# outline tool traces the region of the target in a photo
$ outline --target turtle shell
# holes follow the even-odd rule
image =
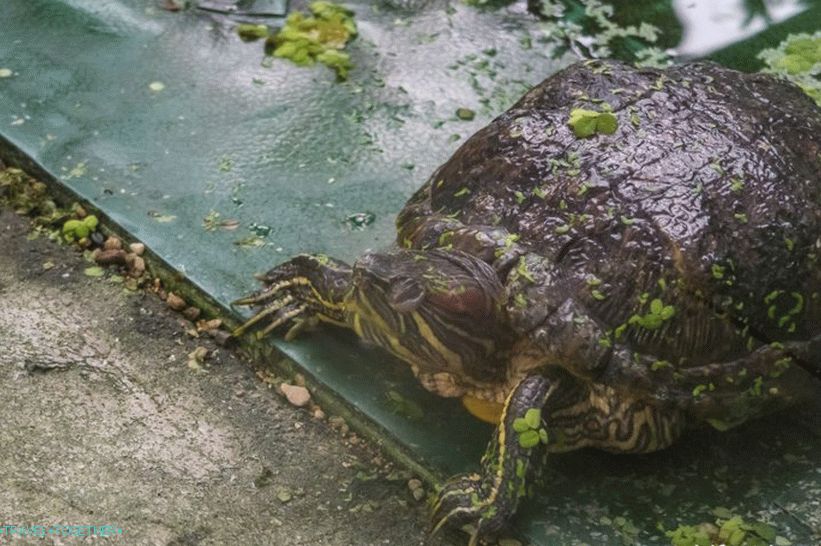
[[[611,340],[676,369],[733,362],[766,344],[808,341],[821,335],[821,110],[795,85],[765,74],[746,74],[707,63],[680,65],[665,70],[637,69],[621,63],[593,61],[570,66],[532,89],[515,105],[465,142],[410,200],[397,220],[399,225],[426,217],[449,216],[466,225],[507,229],[535,267],[549,267],[554,274],[524,291],[525,312],[510,307],[513,330],[525,337],[562,300],[573,296],[606,331]],[[614,132],[579,137],[569,122],[575,110],[611,112],[618,122]],[[515,267],[500,273],[510,292],[518,274]]]

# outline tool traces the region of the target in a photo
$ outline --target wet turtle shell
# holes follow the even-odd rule
[[[447,223],[419,238],[419,227],[434,217],[451,218],[464,225],[500,230],[519,248],[520,260],[506,275],[507,308],[514,337],[530,335],[568,298],[574,298],[604,330],[599,363],[563,362],[576,376],[630,390],[652,392],[654,398],[699,404],[706,416],[726,414],[728,401],[758,378],[776,373],[737,362],[764,345],[789,343],[806,359],[821,360],[818,338],[821,333],[821,111],[797,87],[768,75],[742,73],[704,62],[664,70],[638,69],[615,62],[592,61],[567,68],[532,89],[514,106],[468,140],[410,200],[398,218],[400,245],[439,246],[448,239]],[[569,122],[577,110],[611,112],[618,122],[614,133],[579,138]],[[632,358],[609,358],[621,347],[628,347]],[[802,389],[791,384],[780,396]],[[726,375],[715,371],[726,362]]]

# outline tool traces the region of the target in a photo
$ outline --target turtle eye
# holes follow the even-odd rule
[[[420,283],[408,277],[399,280],[391,285],[388,295],[388,304],[396,311],[402,313],[407,313],[413,311],[422,303],[425,298],[425,291]]]

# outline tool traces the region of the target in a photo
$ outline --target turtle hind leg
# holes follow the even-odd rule
[[[667,447],[677,439],[685,426],[683,413],[618,394],[610,388],[581,381],[559,368],[548,368],[543,375],[533,375],[522,380],[507,398],[501,420],[482,460],[480,473],[455,476],[444,484],[433,507],[432,520],[434,533],[446,526],[462,527],[469,524],[473,529],[471,542],[475,544],[482,536],[495,534],[503,528],[515,512],[521,499],[529,493],[529,486],[545,453],[568,451],[588,446],[619,452],[649,452]]]

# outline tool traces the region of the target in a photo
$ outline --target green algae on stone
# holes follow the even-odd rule
[[[294,12],[289,15],[282,29],[273,36],[268,37],[268,43],[273,48],[272,56],[288,59],[300,66],[309,66],[319,62],[335,70],[338,79],[345,80],[352,65],[349,55],[341,50],[358,34],[352,11],[330,2],[318,1],[308,5],[312,15],[301,12]]]
[[[590,137],[596,134],[613,134],[617,130],[618,124],[617,118],[610,112],[600,112],[592,110],[580,109],[572,109],[568,123],[577,138],[585,138]]]

